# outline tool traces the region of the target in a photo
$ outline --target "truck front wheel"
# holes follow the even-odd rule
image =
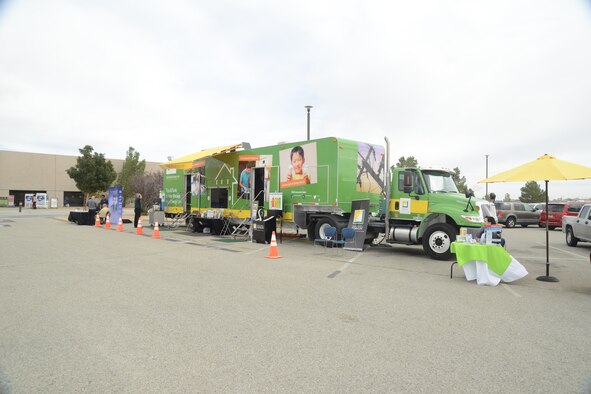
[[[452,226],[446,223],[436,223],[427,229],[423,235],[422,242],[424,251],[432,258],[438,260],[449,260],[451,256],[450,247],[452,242],[454,242],[456,238],[456,231]]]
[[[566,241],[567,245],[572,247],[576,247],[578,243],[578,239],[574,236],[572,228],[570,226],[566,228]]]

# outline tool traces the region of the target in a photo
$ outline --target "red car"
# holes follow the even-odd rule
[[[584,203],[572,203],[566,202],[564,203],[549,203],[548,206],[549,215],[548,224],[548,229],[553,230],[557,227],[562,227],[562,216],[577,216],[580,210]],[[546,227],[546,211],[542,210],[540,214],[539,227]]]

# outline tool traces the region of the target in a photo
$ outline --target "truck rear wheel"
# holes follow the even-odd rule
[[[570,226],[566,228],[566,241],[567,245],[572,247],[576,247],[578,243],[578,239],[574,236],[572,228]]]
[[[333,219],[324,217],[326,218],[319,219],[315,227],[315,235],[316,239],[326,239],[325,230],[329,227],[333,227],[337,228],[337,233],[338,235],[339,228],[334,220]]]
[[[454,242],[456,238],[456,232],[453,226],[446,223],[436,223],[427,229],[423,235],[422,242],[424,251],[432,258],[438,260],[449,260],[451,256],[450,247],[452,242]]]

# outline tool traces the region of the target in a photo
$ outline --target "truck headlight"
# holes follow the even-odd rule
[[[480,217],[480,216],[462,215],[461,216],[462,218],[469,222],[474,223],[483,223],[483,221]]]

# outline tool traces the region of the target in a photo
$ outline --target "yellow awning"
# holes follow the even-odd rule
[[[199,160],[209,157],[224,153],[232,152],[242,147],[242,144],[235,144],[231,145],[208,149],[198,152],[180,157],[167,162],[161,163],[160,166],[165,169],[180,169],[187,170],[193,168],[193,163]]]

